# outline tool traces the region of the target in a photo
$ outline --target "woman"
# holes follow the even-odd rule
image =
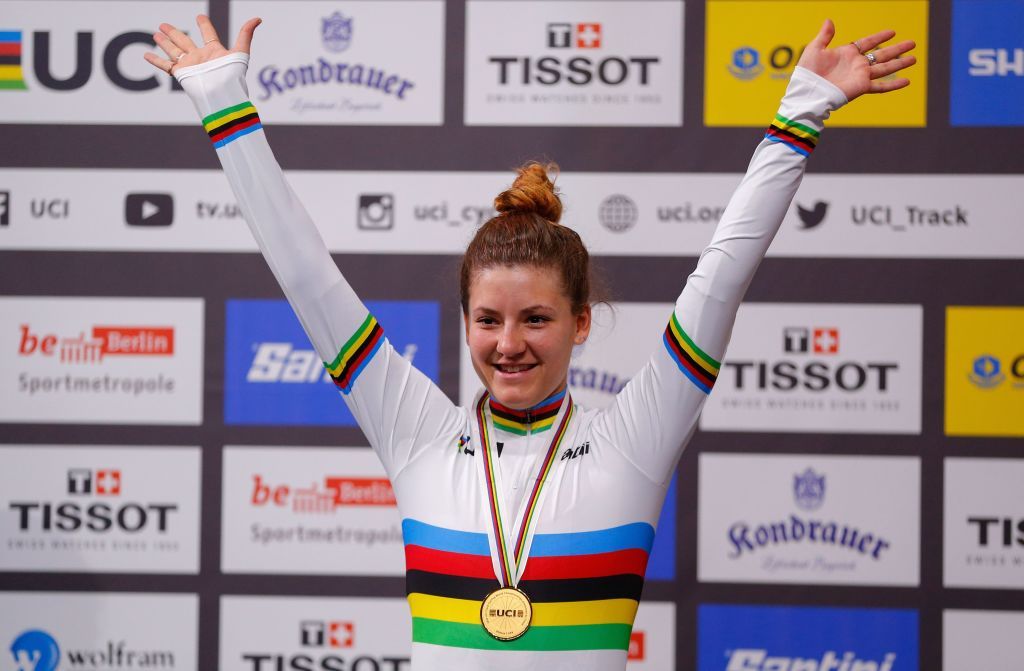
[[[413,661],[415,669],[623,669],[655,525],[669,480],[716,377],[740,300],[791,202],[828,113],[862,94],[906,87],[907,79],[881,79],[914,63],[910,41],[870,51],[895,35],[889,30],[835,49],[826,49],[835,31],[829,20],[803,53],[779,112],[677,302],[660,347],[605,411],[585,411],[573,405],[565,384],[572,348],[586,340],[590,327],[588,256],[577,234],[558,224],[562,206],[542,165],[523,167],[513,187],[496,198],[499,215],[479,229],[464,258],[461,293],[466,335],[475,369],[485,388],[468,409],[458,407],[389,345],[381,328],[339,273],[313,224],[282,177],[248,97],[244,77],[256,18],[243,25],[234,50],[224,49],[207,17],[199,16],[203,47],[166,23],[154,37],[170,60],[147,54],[147,61],[176,76],[198,109],[257,242],[309,336],[392,480],[403,521],[408,596],[413,618]]]

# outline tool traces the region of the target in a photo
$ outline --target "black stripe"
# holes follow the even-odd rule
[[[643,585],[643,577],[633,574],[617,575],[591,578],[521,581],[518,586],[535,602],[541,603],[598,600],[623,598],[640,601]],[[417,593],[446,597],[480,601],[488,594],[499,587],[494,579],[467,578],[410,569],[406,576],[406,594]]]
[[[676,352],[678,353],[697,370],[699,371],[709,379],[712,385],[717,381],[717,374],[708,370],[690,355],[684,347],[671,328],[671,324],[667,327],[666,332],[671,341],[675,344],[677,348]]]
[[[21,65],[21,56],[15,55],[0,55],[0,65]]]
[[[247,115],[232,120],[209,131],[208,132],[211,138],[215,135],[218,135],[233,127],[244,123],[254,118],[258,119],[258,114],[254,112]]]
[[[788,130],[772,124],[769,128],[775,130],[777,134],[785,135],[803,144],[808,145],[812,148],[816,147],[817,142],[815,139],[802,137],[793,133]]]
[[[522,411],[510,412],[496,408],[492,405],[491,410],[493,415],[502,418],[507,419],[521,423],[526,423],[528,414],[531,422],[537,422],[557,415],[560,408],[557,407],[550,411],[538,414],[533,414]]]
[[[333,379],[340,381],[345,380],[349,372],[354,366],[360,355],[367,349],[373,346],[378,336],[377,334],[383,332],[379,322],[376,322],[372,328],[369,336],[355,351],[347,361],[345,366],[338,376]]]

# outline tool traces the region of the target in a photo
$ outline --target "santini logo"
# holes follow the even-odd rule
[[[877,671],[892,671],[896,658],[896,653],[887,653],[881,661],[873,661],[858,658],[854,652],[839,653],[835,651],[826,651],[820,659],[777,656],[769,656],[768,651],[761,649],[738,649],[732,651],[726,671]]]

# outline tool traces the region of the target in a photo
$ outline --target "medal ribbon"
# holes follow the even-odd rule
[[[562,441],[566,434],[574,410],[571,398],[567,392],[561,412],[561,419],[553,436],[526,504],[525,513],[513,547],[510,553],[501,508],[501,500],[497,482],[495,457],[492,453],[490,435],[490,422],[487,413],[489,393],[483,393],[477,405],[477,418],[482,447],[487,496],[491,514],[491,520],[501,573],[498,577],[503,586],[515,586],[518,582],[519,569],[525,566],[524,548],[537,511],[542,489],[554,464]]]

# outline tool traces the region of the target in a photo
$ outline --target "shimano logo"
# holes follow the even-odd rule
[[[892,671],[896,657],[896,653],[887,653],[881,661],[859,659],[854,652],[846,652],[841,655],[833,651],[827,651],[819,659],[776,656],[769,656],[767,651],[762,649],[736,649],[731,654],[725,671]]]

